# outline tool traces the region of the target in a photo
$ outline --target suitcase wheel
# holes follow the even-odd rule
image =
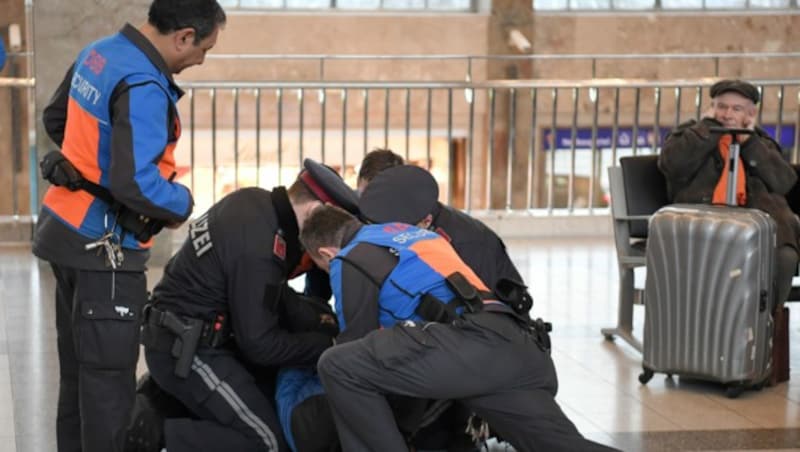
[[[643,372],[640,374],[638,378],[641,384],[647,384],[652,378],[654,374],[653,370],[647,368],[643,368]]]
[[[739,384],[732,384],[727,386],[726,391],[726,395],[727,397],[732,399],[736,398],[740,395],[741,395],[744,390],[744,386],[743,386]]]

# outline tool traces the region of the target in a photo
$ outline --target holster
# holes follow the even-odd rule
[[[446,278],[446,281],[451,290],[453,291],[463,304],[466,310],[471,313],[479,312],[482,308],[483,304],[481,297],[475,287],[459,272],[454,272]]]
[[[535,341],[541,350],[549,354],[551,350],[551,340],[549,334],[552,330],[552,324],[549,322],[545,322],[540,318],[538,318],[530,322],[530,330],[533,335]]]
[[[51,151],[44,156],[40,163],[40,168],[44,179],[48,181],[53,185],[65,187],[71,191],[75,191],[81,188],[84,179],[78,170],[64,156],[60,151]]]
[[[224,345],[231,336],[225,314],[217,314],[212,322],[206,321],[202,319],[179,316],[169,311],[157,309],[151,304],[147,304],[144,311],[145,321],[142,333],[142,344],[159,351],[169,352],[176,361],[174,374],[182,379],[188,377],[194,357],[199,346],[204,346],[215,348]]]
[[[475,313],[481,311],[483,308],[482,296],[472,284],[459,272],[455,272],[446,278],[447,285],[453,291],[455,295],[454,299],[447,303],[430,294],[423,294],[415,313],[427,321],[445,323],[450,322],[460,317],[456,309],[462,306],[467,313]]]
[[[526,315],[532,307],[533,303],[532,298],[527,290],[527,286],[520,282],[507,278],[500,278],[495,285],[495,292],[500,300],[507,304],[518,314]]]
[[[41,159],[40,166],[43,178],[54,185],[66,188],[71,191],[83,190],[109,204],[111,211],[116,214],[117,222],[122,228],[130,233],[140,242],[146,242],[163,229],[166,224],[164,220],[156,220],[136,212],[115,200],[108,189],[85,179],[79,171],[61,152],[56,150],[48,153]]]

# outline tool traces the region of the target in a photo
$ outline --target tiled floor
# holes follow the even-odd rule
[[[535,314],[553,322],[553,354],[560,378],[559,403],[585,436],[630,451],[705,450],[800,450],[800,372],[792,372],[792,381],[758,392],[747,392],[737,399],[728,399],[719,386],[656,375],[645,387],[638,382],[641,362],[639,353],[624,343],[605,341],[598,330],[615,323],[617,279],[616,261],[611,239],[544,240],[507,241],[511,255],[531,287],[535,302]],[[48,267],[37,263],[25,246],[0,246],[0,435],[0,452],[55,451],[54,425],[58,367],[55,346],[53,299],[54,282]],[[800,368],[800,306],[793,307],[791,338],[795,368]],[[637,334],[641,332],[643,309],[636,307]],[[148,275],[151,285],[159,278],[160,269],[156,268]]]

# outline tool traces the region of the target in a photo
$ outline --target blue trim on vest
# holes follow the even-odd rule
[[[120,32],[94,42],[81,51],[75,62],[69,95],[82,109],[98,121],[97,166],[100,170],[100,185],[109,188],[109,170],[111,163],[111,107],[113,90],[123,81],[130,85],[152,84],[162,91],[178,113],[176,104],[180,93],[172,89],[167,75],[162,72],[139,47]],[[105,233],[105,215],[109,206],[103,201],[95,198],[76,232],[90,238],[97,238]],[[169,209],[177,213],[188,211],[189,197],[184,195],[181,202],[176,205],[172,193],[165,193],[149,199],[152,203]],[[152,149],[161,154],[166,150],[169,124],[164,123],[164,135],[146,137],[147,143],[138,142],[132,152],[137,155],[138,148]],[[122,244],[124,248],[142,249],[131,234],[126,234]],[[131,105],[130,110],[147,111],[155,106]],[[130,118],[132,128],[137,127],[134,118]],[[167,110],[155,112],[159,115],[167,115]],[[141,175],[137,172],[135,176],[138,184]],[[108,224],[113,223],[113,218],[108,218]],[[86,152],[96,152],[92,149]]]
[[[390,223],[363,226],[349,244],[338,253],[336,257],[345,257],[356,246],[361,243],[367,243],[382,247],[394,249],[398,254],[398,264],[389,275],[380,290],[378,302],[380,306],[379,322],[381,326],[387,328],[405,320],[423,321],[415,312],[423,295],[430,294],[445,302],[454,298],[454,294],[448,287],[445,279],[447,275],[443,275],[429,265],[410,247],[419,242],[430,240],[441,240],[444,246],[449,246],[443,238],[431,231],[400,223]],[[331,277],[332,287],[335,298],[335,306],[341,330],[346,329],[341,302],[341,259],[333,259],[331,263]]]

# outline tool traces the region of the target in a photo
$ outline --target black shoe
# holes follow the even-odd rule
[[[165,445],[164,438],[164,416],[156,410],[152,404],[148,396],[137,392],[133,410],[131,416],[131,420],[127,428],[124,452],[160,452]]]
[[[176,399],[156,384],[149,374],[144,374],[137,383],[136,396],[130,422],[127,429],[124,452],[161,452],[165,446],[164,429],[164,419],[175,417],[189,417],[188,410]]]

